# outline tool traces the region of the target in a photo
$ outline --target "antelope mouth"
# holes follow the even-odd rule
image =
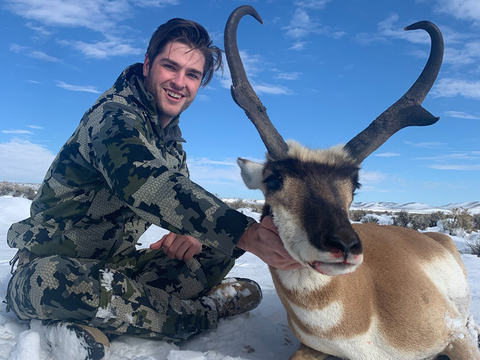
[[[361,263],[362,262],[361,258],[356,261],[329,262],[315,261],[308,263],[313,270],[321,274],[331,276],[346,275],[354,272]]]

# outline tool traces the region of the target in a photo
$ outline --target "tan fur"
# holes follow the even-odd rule
[[[288,156],[294,158],[298,159],[303,162],[315,162],[330,165],[335,165],[340,163],[344,163],[355,164],[354,160],[347,154],[342,145],[338,145],[330,148],[324,149],[312,149],[308,148],[293,140],[287,141],[288,147]]]
[[[341,359],[360,360],[429,360],[443,354],[449,356],[451,360],[480,360],[480,355],[471,331],[467,328],[470,297],[465,268],[455,245],[450,237],[436,233],[424,233],[400,227],[369,224],[353,224],[353,230],[348,219],[348,209],[353,199],[352,175],[347,172],[356,164],[341,147],[324,150],[309,150],[294,142],[289,142],[289,158],[303,163],[267,160],[260,177],[258,166],[244,160],[238,161],[245,179],[256,179],[256,185],[251,182],[246,186],[262,189],[286,249],[294,258],[306,266],[297,270],[283,271],[270,268],[277,292],[287,312],[290,329],[302,344],[291,360],[322,360],[331,355]],[[354,264],[353,273],[347,269],[327,268],[326,274],[321,271],[324,262],[336,264],[336,249],[318,239],[326,236],[322,232],[323,227],[329,228],[334,221],[335,226],[328,236],[343,236],[346,228],[350,228],[360,239],[364,255],[353,252],[345,255],[345,262]],[[281,174],[282,187],[268,192],[264,180],[280,171],[286,171]],[[335,173],[335,169],[344,174],[343,177]],[[305,169],[305,173],[294,173]],[[311,263],[322,264],[314,267]]]

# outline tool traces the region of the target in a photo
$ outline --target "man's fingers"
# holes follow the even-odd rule
[[[167,246],[165,243],[164,247],[164,251],[166,251],[167,255],[170,259],[179,258],[177,259],[182,260],[183,256],[183,253],[181,254],[182,256],[180,259],[177,255],[177,253],[179,249],[182,245],[182,242],[177,240],[178,241],[172,241],[170,245]]]
[[[277,235],[278,235],[278,230],[274,223],[273,222],[273,217],[269,215],[263,218],[261,222],[261,226],[265,229],[271,231]]]
[[[150,245],[150,249],[154,250],[158,250],[162,248],[164,241],[167,235],[164,235],[161,239]]]
[[[276,269],[285,270],[291,270],[298,269],[303,267],[303,265],[297,262],[290,264],[286,264]]]
[[[187,257],[188,252],[190,247],[188,242],[183,242],[178,248],[175,253],[175,258],[177,258],[179,260],[189,260]],[[193,258],[193,255],[192,256]]]
[[[174,233],[169,233],[160,240],[150,246],[153,249],[159,249],[161,248],[170,259],[187,260],[191,259],[195,255],[200,253],[202,249],[202,245],[198,240],[193,237],[185,235],[178,235]]]
[[[173,243],[174,243],[177,236],[177,234],[170,232],[170,233],[164,236],[163,248],[166,249],[170,248]]]

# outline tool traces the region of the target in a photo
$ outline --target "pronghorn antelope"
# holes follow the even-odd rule
[[[406,228],[368,224],[351,224],[348,218],[348,210],[352,202],[354,191],[359,187],[358,176],[360,163],[397,131],[408,126],[422,126],[434,124],[438,119],[420,106],[437,77],[443,57],[443,41],[441,33],[434,24],[424,21],[409,26],[405,30],[424,29],[430,34],[432,44],[430,56],[421,75],[405,95],[344,146],[323,150],[310,150],[293,141],[285,142],[270,122],[265,109],[249,84],[238,52],[236,33],[239,21],[245,15],[251,15],[261,22],[258,13],[250,6],[241,6],[231,14],[225,29],[225,49],[233,83],[232,94],[235,101],[246,113],[257,129],[268,151],[266,163],[259,164],[243,159],[238,160],[244,181],[249,188],[261,189],[265,197],[264,215],[271,214],[287,251],[305,267],[297,270],[283,271],[270,268],[277,292],[287,312],[290,328],[302,345],[289,359],[325,359],[331,355],[343,359],[374,360],[435,359],[440,355],[447,356],[452,360],[480,360],[473,320],[469,320],[470,293],[465,270],[457,250],[450,237],[437,233],[422,233]]]

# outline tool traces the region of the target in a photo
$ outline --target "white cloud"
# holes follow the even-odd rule
[[[209,101],[210,99],[211,98],[207,95],[203,94],[197,94],[195,98],[197,102],[198,101]]]
[[[0,163],[2,168],[0,180],[5,181],[19,182],[36,183],[40,183],[54,158],[56,156],[43,146],[26,141],[14,139],[6,143],[0,143]]]
[[[26,24],[28,27],[38,32],[42,35],[49,35],[49,31],[45,29],[45,26],[65,27],[81,27],[106,34],[116,30],[118,23],[122,22],[131,17],[134,11],[133,6],[144,7],[142,8],[153,7],[159,8],[169,5],[175,5],[179,4],[179,0],[70,0],[6,0],[5,8],[20,16],[30,20],[37,22],[43,26],[34,25],[30,22]]]
[[[259,95],[263,94],[280,95],[288,95],[292,94],[292,91],[288,88],[283,86],[267,84],[265,83],[253,83],[252,86],[257,94]]]
[[[370,171],[360,170],[359,174],[359,178],[362,185],[377,184],[382,182],[386,180],[388,176],[384,174],[379,171]]]
[[[21,134],[23,135],[28,134],[32,134],[32,132],[27,130],[15,129],[11,130],[2,130],[2,133],[7,134]]]
[[[46,37],[52,35],[52,32],[45,29],[46,28],[42,26],[38,26],[30,22],[29,22],[25,24],[26,27],[34,31],[39,35],[43,37]]]
[[[295,39],[298,39],[304,37],[316,29],[318,25],[312,22],[309,15],[308,15],[307,11],[301,8],[297,8],[290,22],[289,26],[285,27],[287,31],[286,35]]]
[[[62,81],[56,81],[56,85],[61,88],[71,91],[87,92],[91,93],[95,93],[97,94],[101,93],[100,91],[95,88],[97,87],[91,86],[80,86],[76,85],[68,84]]]
[[[404,143],[414,147],[423,148],[438,148],[444,146],[444,143],[438,142],[433,142],[435,141],[429,142],[424,142],[416,143],[408,141],[404,141],[406,142]]]
[[[476,151],[470,151],[466,152],[454,152],[449,154],[445,154],[431,157],[419,157],[415,159],[420,160],[427,160],[445,164],[447,162],[454,161],[458,165],[458,161],[467,161],[472,160],[476,161],[480,159],[480,152]]]
[[[157,7],[159,8],[164,7],[168,5],[178,5],[180,1],[176,0],[136,0],[132,3],[137,6],[142,7]]]
[[[440,12],[445,13],[454,17],[458,19],[465,20],[472,20],[476,22],[480,22],[480,2],[477,0],[436,0],[435,3],[436,10]]]
[[[214,192],[222,197],[232,197],[252,199],[263,199],[262,193],[258,190],[254,191],[247,189],[240,175],[240,170],[235,159],[228,158],[219,160],[214,160],[206,158],[190,158],[188,164],[192,180],[209,191]],[[256,160],[261,162],[262,160]]]
[[[49,62],[59,62],[60,60],[41,51],[33,51],[29,53],[28,56],[34,58],[38,60]]]
[[[18,15],[30,20],[36,21],[43,25],[49,26],[72,27],[84,27],[96,31],[104,32],[115,27],[114,17],[128,17],[130,7],[129,3],[123,0],[21,0],[6,0],[6,8]]]
[[[446,170],[467,171],[479,171],[480,169],[480,164],[462,164],[464,165],[456,164],[448,164],[444,165],[438,164],[435,164],[427,166],[432,169],[442,170]]]
[[[404,39],[415,44],[430,44],[430,38],[427,32],[418,30],[405,31],[404,27],[411,24],[399,24],[399,18],[398,14],[392,14],[377,24],[378,32],[373,34],[365,33],[357,34],[356,40],[361,43],[364,44],[381,41],[385,41],[389,39]],[[428,56],[428,51],[421,52],[423,58]]]
[[[161,7],[178,4],[179,0],[141,0],[137,1],[129,0],[6,0],[4,8],[30,21],[25,25],[30,29],[35,31],[36,35],[44,37],[53,35],[49,28],[59,27],[74,28],[85,28],[102,34],[106,40],[87,42],[82,41],[55,39],[58,43],[71,46],[88,57],[96,59],[104,59],[115,56],[132,55],[141,54],[144,50],[131,45],[134,40],[129,41],[132,37],[133,31],[125,35],[134,25],[130,25],[128,21],[135,13],[134,7]],[[33,51],[29,56],[45,61],[59,61],[41,51]],[[20,53],[21,47],[17,45],[10,49]]]
[[[298,40],[306,37],[311,34],[319,34],[324,35],[338,39],[346,35],[344,31],[334,29],[329,26],[324,26],[311,17],[306,9],[319,9],[329,1],[313,0],[314,1],[307,0],[305,1],[299,1],[295,4],[301,7],[296,8],[288,26],[283,27],[286,32],[286,36],[292,38],[297,42],[290,48],[294,50],[301,50],[305,47],[305,42],[299,42]]]
[[[401,154],[397,153],[388,152],[384,153],[375,153],[372,155],[379,157],[394,157],[401,156]]]
[[[477,65],[480,61],[480,41],[471,40],[467,33],[465,36],[461,37],[458,43],[449,42],[446,38],[445,42],[450,45],[445,48],[444,63],[447,63],[453,66],[459,67],[465,65]]]
[[[382,36],[387,37],[401,38],[405,36],[405,32],[402,27],[398,26],[397,23],[399,19],[399,18],[398,14],[392,14],[377,24],[379,34]]]
[[[299,51],[304,50],[306,43],[307,42],[301,41],[297,42],[295,42],[290,48],[290,50],[294,50]]]
[[[255,92],[259,95],[261,94],[284,95],[292,94],[292,91],[286,87],[278,85],[274,85],[263,82],[259,83],[254,80],[257,74],[262,72],[265,65],[265,63],[259,55],[252,55],[245,51],[239,51],[248,79]],[[222,76],[219,80],[222,87],[230,89],[232,82],[231,75],[227,66]]]
[[[480,120],[480,114],[476,115],[467,113],[460,111],[446,111],[445,114],[447,116],[455,118],[468,119],[476,120]]]
[[[480,99],[480,81],[472,81],[459,79],[449,78],[443,78],[438,80],[432,89],[431,95],[435,97],[449,97],[462,96],[466,98],[470,98],[478,100]]]
[[[211,187],[214,185],[227,184],[244,186],[240,174],[238,166],[235,160],[228,159],[217,161],[219,160],[212,160],[205,158],[198,159],[190,158],[188,164],[192,180],[207,188]]]
[[[60,60],[41,51],[33,51],[29,49],[29,47],[16,44],[10,44],[9,49],[11,51],[18,54],[24,54],[29,57],[48,62],[59,62]]]
[[[116,56],[136,55],[141,54],[145,51],[144,50],[133,46],[127,43],[123,40],[119,38],[111,38],[110,40],[100,41],[93,43],[88,43],[81,41],[62,41],[63,44],[69,45],[75,49],[79,51],[89,58],[100,59],[105,59]]]
[[[9,47],[10,51],[14,52],[15,53],[20,53],[28,50],[28,47],[17,44],[12,43]]]
[[[305,8],[319,9],[323,9],[331,0],[295,0],[294,5]]]
[[[301,73],[297,72],[295,72],[285,73],[281,72],[276,75],[276,78],[286,80],[298,80],[299,77]]]
[[[480,170],[480,165],[478,162],[480,159],[480,151],[459,151],[432,157],[428,157],[416,158],[420,160],[426,160],[430,163],[425,167],[432,169],[442,170],[463,171],[476,171]]]

